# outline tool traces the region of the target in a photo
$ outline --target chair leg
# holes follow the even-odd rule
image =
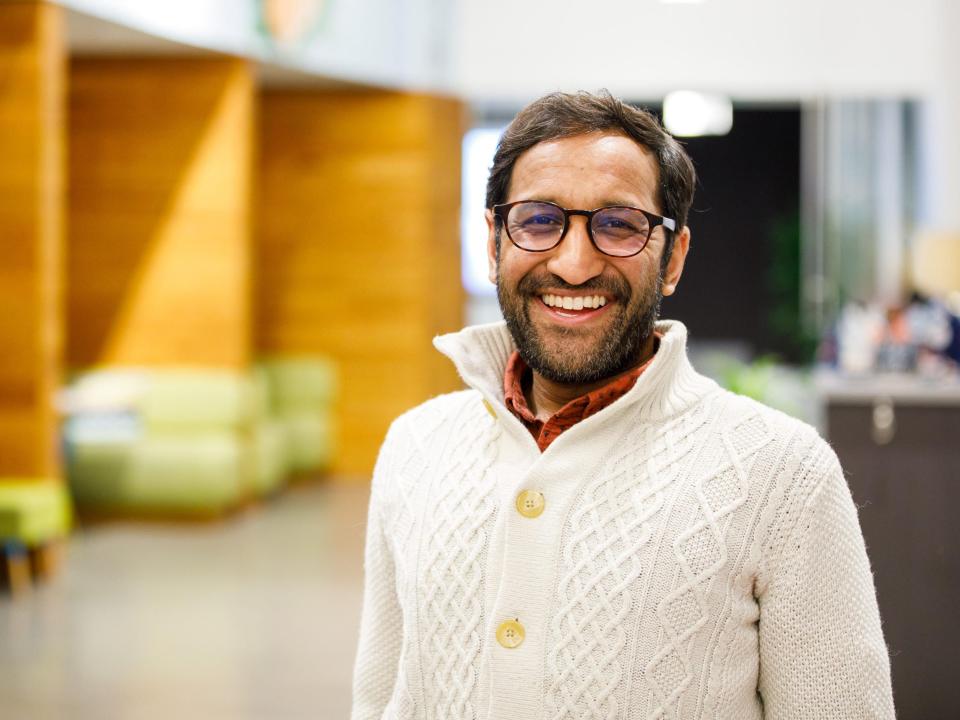
[[[21,595],[29,591],[31,587],[31,569],[28,551],[24,545],[16,542],[5,542],[0,551],[2,558],[2,567],[5,584],[9,587],[11,595],[16,596]]]
[[[34,578],[41,581],[50,580],[58,571],[62,564],[64,544],[62,540],[54,540],[40,546],[30,548],[29,553],[30,564]]]

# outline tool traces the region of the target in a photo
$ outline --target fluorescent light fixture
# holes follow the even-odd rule
[[[661,4],[702,4],[706,0],[659,0]]]
[[[689,91],[676,91],[668,94],[663,101],[663,115],[664,123],[668,131],[677,136],[725,135],[731,130],[733,119],[732,102],[726,96]]]

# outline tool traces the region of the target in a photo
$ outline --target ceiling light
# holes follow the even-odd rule
[[[733,119],[732,102],[726,96],[688,91],[676,91],[668,94],[663,101],[663,115],[664,123],[668,131],[677,136],[725,135],[731,130]]]

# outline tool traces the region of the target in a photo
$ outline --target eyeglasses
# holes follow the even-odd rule
[[[493,212],[504,228],[510,241],[519,248],[531,252],[545,252],[558,246],[565,236],[569,227],[571,216],[580,215],[586,218],[588,235],[595,248],[603,254],[618,257],[629,257],[640,253],[648,242],[654,228],[660,225],[673,232],[676,228],[675,220],[657,215],[640,209],[627,206],[611,206],[590,210],[567,209],[549,201],[520,201],[513,203],[494,205]]]

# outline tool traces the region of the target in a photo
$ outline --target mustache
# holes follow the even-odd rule
[[[602,292],[621,300],[628,299],[632,294],[629,285],[624,279],[613,276],[596,276],[583,283],[575,285],[567,282],[555,274],[545,272],[534,275],[528,275],[522,278],[518,284],[517,288],[520,293],[527,295],[534,295],[543,289],[575,291],[588,293],[593,292]]]

